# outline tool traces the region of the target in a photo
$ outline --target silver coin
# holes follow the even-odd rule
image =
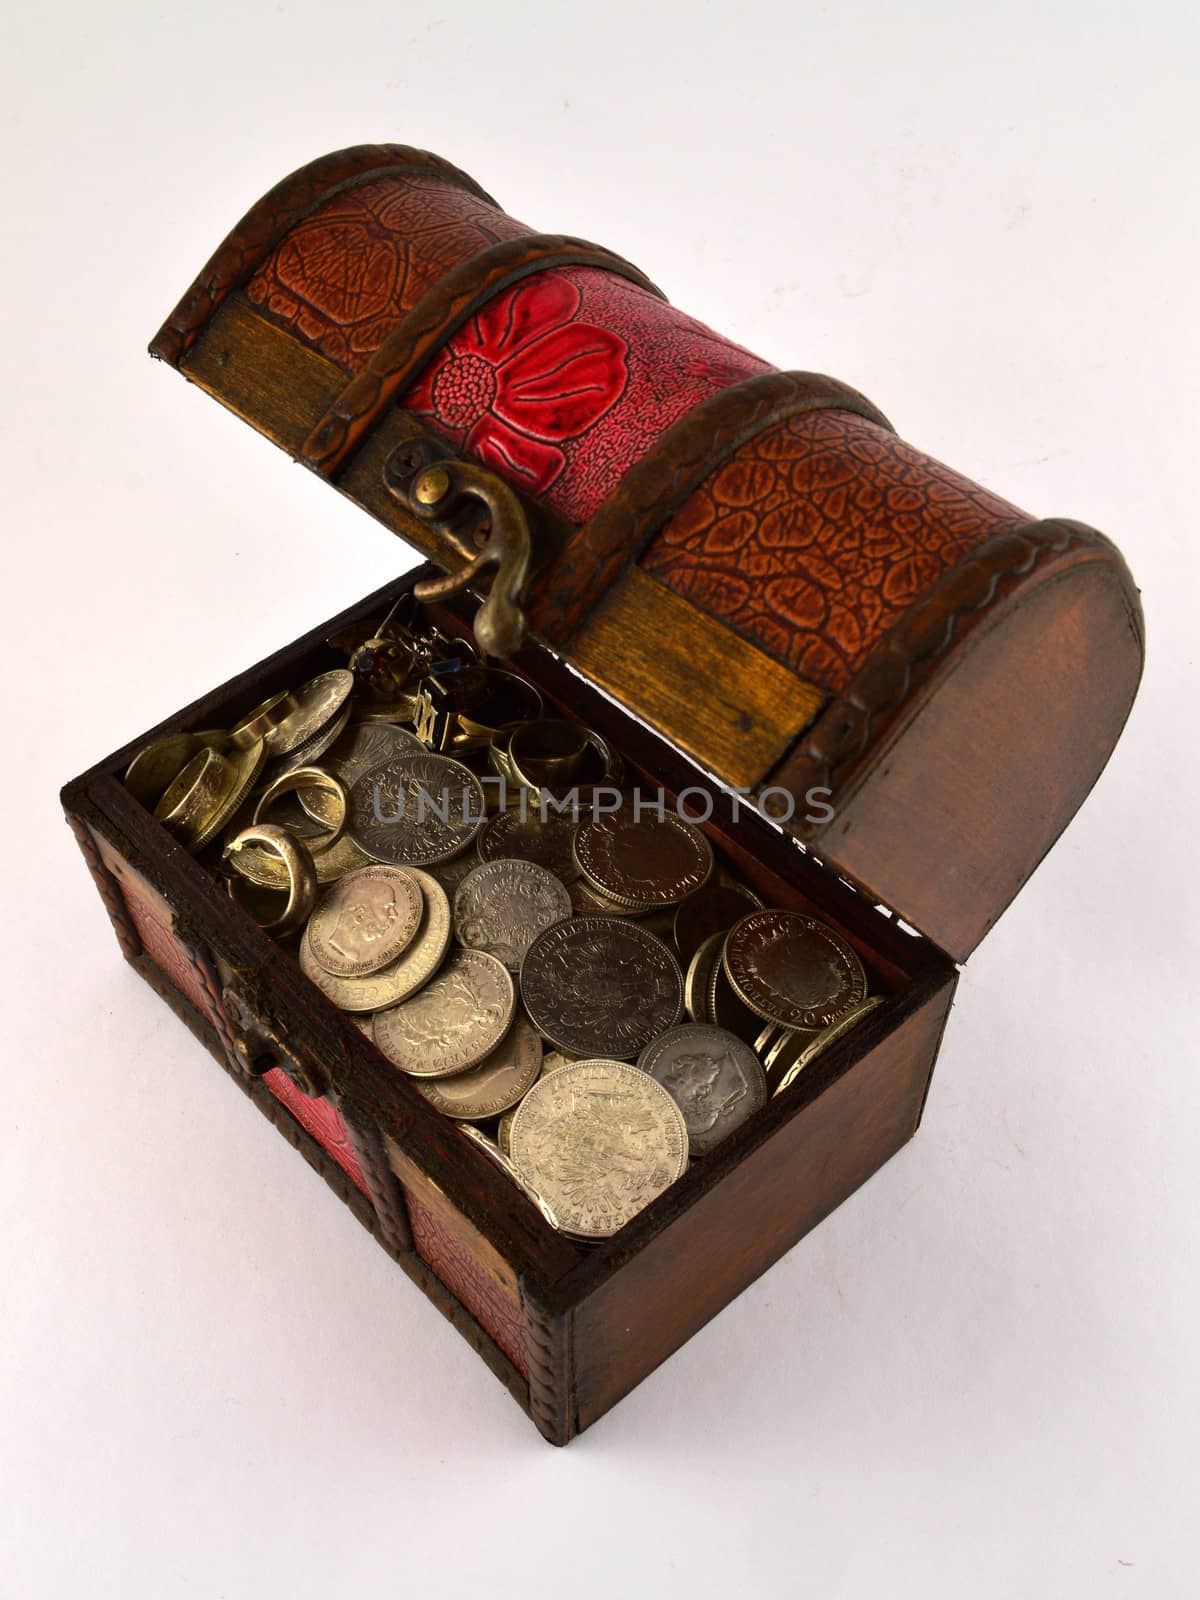
[[[693,1155],[705,1155],[767,1102],[766,1076],[752,1048],[730,1032],[706,1025],[688,1024],[670,1029],[645,1048],[637,1064],[666,1088],[681,1109],[688,1129],[689,1149]]]
[[[502,963],[484,952],[460,949],[453,951],[434,979],[404,1003],[376,1014],[372,1036],[379,1050],[401,1070],[419,1077],[448,1077],[477,1065],[499,1045],[512,1023],[516,1006],[513,979]]]
[[[517,971],[529,946],[541,931],[572,915],[572,904],[566,889],[552,873],[530,861],[501,859],[480,865],[463,879],[455,894],[453,914],[456,937],[464,946],[485,950],[500,959],[510,970]]]
[[[412,731],[382,723],[360,723],[347,728],[329,751],[325,766],[349,788],[366,771],[385,762],[393,755],[421,749],[420,742]],[[336,802],[326,790],[309,789],[299,791],[299,803],[310,816],[330,828],[336,824]]]
[[[620,1229],[682,1174],[687,1165],[688,1139],[685,1121],[676,1103],[655,1079],[624,1062],[587,1058],[540,1079],[521,1101],[508,1132],[511,1158],[519,1173],[545,1203],[559,1228],[591,1238],[607,1237]]]
[[[576,1056],[632,1059],[655,1037],[679,1021],[683,1002],[683,979],[677,962],[663,940],[625,919],[598,914],[581,916],[556,924],[539,935],[528,950],[521,967],[521,990],[532,1022],[553,1045]]]
[[[351,786],[349,834],[370,857],[388,864],[425,866],[450,859],[465,850],[474,840],[486,818],[484,794],[477,778],[466,766],[447,757],[422,751],[402,752],[367,770]]]
[[[482,1062],[467,1071],[443,1078],[417,1078],[417,1087],[436,1108],[456,1120],[486,1120],[500,1115],[516,1105],[537,1079],[541,1068],[543,1048],[541,1039],[525,1017],[518,1014],[505,1038]]]
[[[424,900],[418,881],[405,869],[373,864],[343,877],[324,895],[309,919],[307,935],[311,951],[330,974],[345,977],[365,976],[393,963],[411,943],[424,916]]]
[[[328,973],[313,954],[306,932],[300,943],[299,957],[301,969],[334,1004],[346,1011],[358,1014],[376,1012],[401,1002],[420,989],[434,976],[446,955],[451,939],[450,903],[442,887],[427,873],[412,867],[405,869],[420,885],[425,905],[424,916],[415,938],[399,959],[380,971],[366,976],[344,978]]]
[[[722,970],[736,996],[756,1017],[793,1029],[822,1029],[867,995],[867,981],[860,957],[847,940],[825,924],[796,910],[770,909],[751,912],[737,922],[730,931],[722,951]]]

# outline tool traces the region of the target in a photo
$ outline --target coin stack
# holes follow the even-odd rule
[[[529,1193],[555,1227],[583,1241],[608,1236],[731,1135],[873,1005],[859,955],[838,932],[801,911],[769,908],[715,856],[707,836],[660,795],[592,786],[621,772],[620,757],[587,728],[544,715],[536,690],[479,665],[417,619],[393,617],[344,645],[350,662],[273,696],[227,731],[171,735],[138,753],[125,782],[182,844],[198,853],[223,841],[228,888],[266,929],[294,944],[301,969],[334,1004],[352,1014],[383,1055]]]

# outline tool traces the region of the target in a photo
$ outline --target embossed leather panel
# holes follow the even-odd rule
[[[466,190],[431,175],[391,175],[370,180],[342,190],[295,227],[255,273],[245,291],[254,304],[350,372],[357,371],[424,293],[455,264],[499,241],[529,233],[531,229]]]
[[[807,678],[839,692],[903,612],[959,559],[997,529],[1025,519],[1025,514],[865,419],[847,412],[823,411],[793,417],[742,445],[687,501],[642,556],[643,569]]]
[[[337,1109],[326,1100],[310,1098],[302,1094],[281,1068],[275,1068],[263,1075],[262,1081],[274,1096],[345,1172],[365,1196],[370,1197],[357,1157],[350,1143],[344,1123]]]
[[[411,1187],[406,1186],[406,1200],[414,1244],[418,1254],[522,1373],[528,1375],[524,1320],[514,1294],[507,1293],[498,1280],[480,1265],[467,1242],[457,1236],[452,1215],[448,1213],[440,1217],[416,1197]],[[458,1225],[465,1228],[466,1224],[457,1219]]]
[[[457,331],[401,402],[503,477],[575,522],[586,521],[664,430],[713,392],[772,368],[758,358],[629,281],[596,267],[568,267],[539,272],[499,293]]]

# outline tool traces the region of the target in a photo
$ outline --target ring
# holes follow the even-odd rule
[[[513,778],[530,788],[563,786],[569,784],[578,774],[589,749],[589,730],[575,722],[560,718],[550,718],[518,725],[511,733],[506,754]]]
[[[349,815],[349,799],[346,787],[334,774],[316,766],[304,766],[282,774],[269,784],[258,799],[253,816],[253,824],[258,825],[271,804],[284,794],[302,789],[317,789],[329,795],[334,803],[334,822],[331,831],[304,841],[308,854],[313,857],[324,853],[340,840],[345,831]]]
[[[240,831],[224,848],[223,856],[227,858],[249,845],[260,845],[279,857],[288,873],[287,900],[282,914],[270,921],[256,923],[267,933],[281,933],[292,930],[306,921],[313,909],[317,895],[317,877],[312,852],[302,840],[278,825],[256,823]],[[243,882],[238,876],[228,881],[228,892],[235,902],[241,904],[239,885]]]
[[[264,738],[297,707],[295,698],[290,691],[283,690],[269,697],[234,726],[229,735],[229,742],[236,750],[248,749],[260,739]]]
[[[190,758],[165,791],[152,814],[178,837],[186,839],[199,831],[205,820],[220,801],[230,781],[231,763],[215,748],[205,747]]]

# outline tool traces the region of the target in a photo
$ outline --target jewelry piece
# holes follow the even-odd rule
[[[257,825],[272,803],[285,794],[301,790],[318,789],[331,800],[333,821],[329,826],[331,831],[305,840],[306,849],[310,857],[316,857],[331,849],[341,838],[345,831],[349,813],[349,799],[346,787],[340,779],[324,769],[313,766],[304,766],[279,775],[264,791],[257,801],[252,822]]]
[[[494,668],[456,662],[436,663],[417,687],[414,726],[420,741],[432,750],[461,752],[491,745],[509,726],[541,717],[544,702],[537,690],[514,674]]]
[[[529,788],[553,788],[567,786],[577,777],[590,748],[589,731],[581,725],[567,719],[549,718],[518,725],[511,733],[507,748],[507,758],[513,779]]]
[[[277,934],[292,930],[306,922],[313,909],[317,894],[317,876],[312,854],[307,845],[286,829],[273,824],[256,822],[243,830],[224,847],[224,858],[234,856],[246,846],[261,846],[278,857],[287,873],[287,901],[281,914],[271,921],[257,923],[264,931]],[[241,905],[239,886],[243,880],[236,876],[228,881],[228,893]]]
[[[132,760],[124,775],[124,784],[144,806],[151,808],[156,804],[168,786],[179,774],[188,760],[204,747],[222,748],[227,742],[227,735],[222,729],[196,733],[179,733],[165,736],[142,748]]]
[[[296,709],[296,701],[291,692],[285,690],[270,696],[234,726],[229,735],[229,743],[234,749],[242,750],[250,748],[258,741],[266,736]]]
[[[251,790],[266,760],[266,745],[261,740],[244,750],[231,750],[225,755],[210,747],[197,752],[173,781],[153,813],[192,854],[199,852],[235,814]]]

